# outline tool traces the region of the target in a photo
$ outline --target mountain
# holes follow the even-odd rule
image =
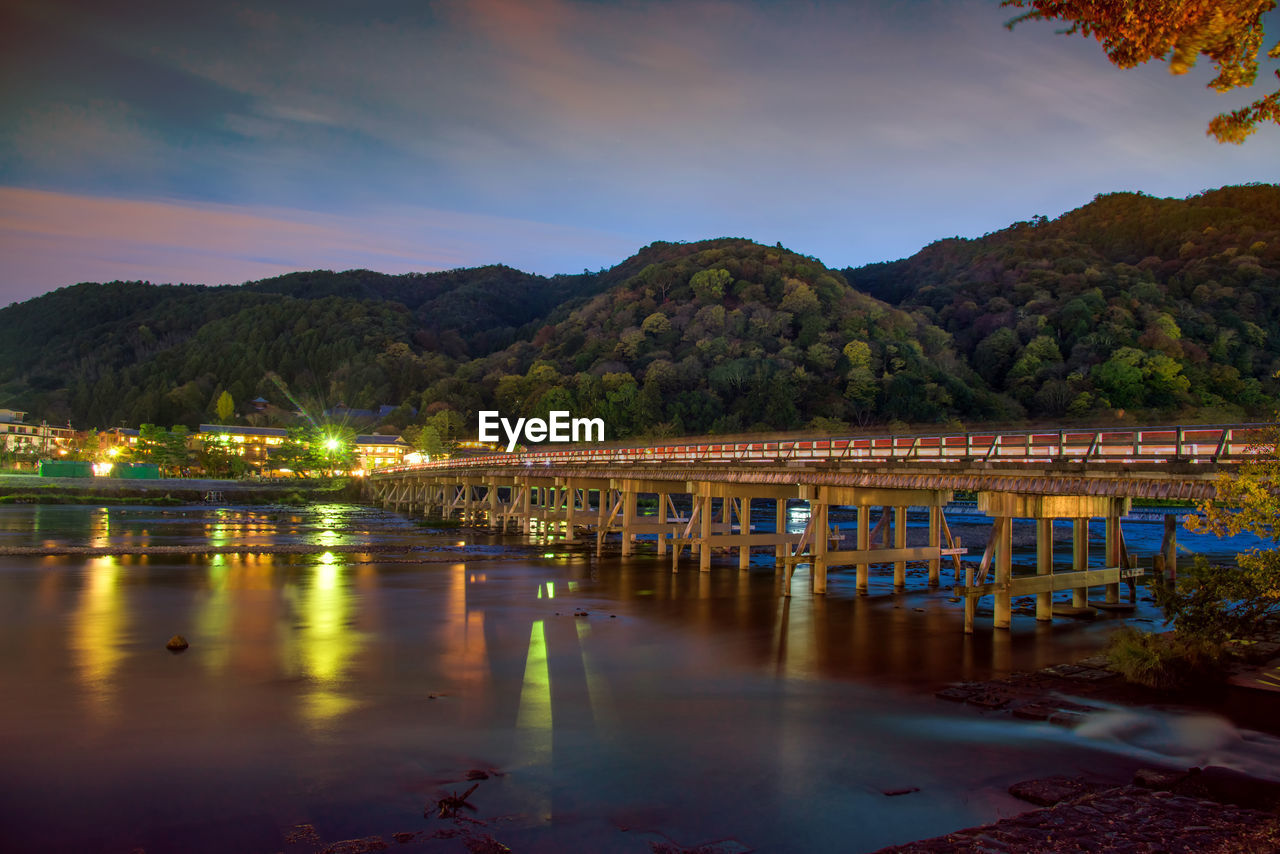
[[[834,429],[881,420],[940,422],[961,415],[986,419],[1006,416],[1004,402],[990,392],[951,347],[950,336],[931,323],[851,288],[842,276],[811,258],[737,238],[685,244],[653,244],[607,277],[619,282],[528,339],[461,367],[459,377],[445,379],[425,392],[424,402],[464,403],[463,412],[493,403],[500,411],[534,416],[556,408],[603,418],[612,435],[718,433],[811,426]]]
[[[1051,221],[1040,217],[976,239],[942,239],[909,258],[840,271],[782,248],[735,238],[651,245],[607,271],[547,278],[501,266],[394,276],[365,271],[297,273],[235,286],[160,286],[136,282],[76,285],[0,310],[0,405],[80,427],[208,421],[223,389],[241,406],[261,395],[274,405],[261,418],[284,418],[293,409],[400,407],[386,422],[400,428],[447,408],[472,421],[481,407],[526,417],[557,409],[605,419],[609,436],[721,433],[774,429],[845,430],[899,422],[927,425],[1001,421],[1230,420],[1271,415],[1280,384],[1280,186],[1250,185],[1208,191],[1186,199],[1162,199],[1131,193],[1109,194]]]
[[[1038,218],[974,240],[942,239],[908,259],[844,271],[851,284],[904,310],[916,312],[952,335],[956,348],[992,390],[1008,394],[1033,418],[1083,417],[1120,409],[1143,411],[1149,417],[1187,412],[1206,419],[1272,415],[1280,388],[1280,186],[1250,185],[1211,190],[1183,200],[1155,198],[1135,193],[1109,193],[1052,221]]]
[[[342,403],[354,407],[407,403],[411,409],[421,388],[454,369],[455,363],[505,346],[522,335],[521,327],[539,321],[552,310],[596,291],[593,275],[544,278],[500,266],[395,277],[367,271],[298,273],[239,286],[160,286],[137,282],[87,283],[65,288],[0,310],[0,400],[55,423],[70,419],[76,426],[105,426],[146,422],[195,424],[209,419],[214,400],[225,389],[241,404],[261,395],[285,410],[300,405],[314,412]]]

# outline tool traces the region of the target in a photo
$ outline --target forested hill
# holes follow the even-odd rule
[[[1185,200],[1161,199],[1130,193],[1109,194],[1054,220],[1023,222],[977,240],[940,240],[908,259],[844,271],[852,285],[923,316],[953,336],[954,345],[990,388],[1011,397],[1032,417],[1086,416],[1116,409],[1156,410],[1156,415],[1190,413],[1205,419],[1271,414],[1276,409],[1280,366],[1280,186],[1254,185],[1212,190]]]
[[[161,286],[135,282],[75,285],[0,310],[0,406],[28,411],[35,417],[87,427],[150,422],[194,424],[211,419],[213,403],[224,389],[242,404],[260,395],[287,410],[301,404],[316,412],[340,404],[358,408],[390,403],[415,408],[423,387],[454,370],[455,363],[506,346],[556,309],[604,286],[592,275],[543,278],[500,266],[438,273],[393,276],[365,271],[300,273],[233,287]]]
[[[613,435],[643,434],[668,435],[809,427],[834,430],[892,420],[938,423],[961,415],[982,420],[1007,416],[1005,406],[952,350],[948,335],[930,323],[850,288],[842,276],[811,258],[744,240],[725,239],[689,244],[653,244],[627,265],[634,273],[526,341],[461,367],[458,375],[427,390],[423,401],[459,404],[464,412],[492,402],[501,410],[538,415],[556,408],[603,417]]]
[[[403,428],[449,409],[471,422],[480,407],[528,417],[558,408],[605,418],[609,437],[772,429],[871,429],[894,422],[946,425],[998,421],[1226,420],[1269,415],[1276,407],[1280,368],[1280,187],[1224,187],[1183,201],[1113,193],[1051,221],[1038,218],[974,240],[942,239],[908,259],[837,272],[813,258],[739,239],[653,244],[607,271],[546,279],[499,266],[397,277],[364,271],[299,273],[231,287],[78,284],[0,311],[0,405],[80,427],[209,421],[221,391],[230,391],[242,415],[259,395],[273,406],[256,420],[284,420],[291,409],[401,407],[380,426]]]

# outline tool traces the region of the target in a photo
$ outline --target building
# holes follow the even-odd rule
[[[400,464],[404,459],[405,454],[410,450],[410,446],[400,436],[380,435],[358,435],[355,442],[358,470],[364,472],[383,467]]]
[[[137,446],[140,432],[137,428],[115,427],[99,431],[99,438],[102,447],[108,455],[113,457],[123,452],[131,450]]]
[[[193,438],[200,448],[212,443],[224,445],[232,453],[243,458],[248,466],[255,471],[265,472],[270,470],[270,449],[283,445],[288,436],[288,430],[284,428],[256,427],[231,425],[201,424]]]
[[[273,469],[270,458],[272,449],[283,445],[288,437],[288,429],[260,427],[207,424],[201,424],[194,438],[202,447],[210,443],[217,443],[225,446],[233,453],[243,458],[251,469],[265,473]],[[398,436],[384,435],[358,435],[354,441],[355,459],[352,472],[358,473],[400,463],[409,449],[408,444]]]
[[[49,425],[46,421],[35,425],[26,421],[27,412],[0,408],[0,449],[46,457],[50,457],[66,451],[75,437],[75,432],[72,428]]]

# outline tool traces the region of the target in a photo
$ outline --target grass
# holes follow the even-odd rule
[[[1144,632],[1126,625],[1112,635],[1106,649],[1106,655],[1111,666],[1130,682],[1159,690],[1173,690],[1220,682],[1224,674],[1223,667],[1225,653],[1221,645],[1193,636],[1187,636],[1174,632],[1160,634]]]
[[[46,491],[17,493],[0,496],[0,504],[85,505],[119,504],[161,506],[170,506],[186,504],[191,502],[175,498],[167,494],[163,496],[130,496],[59,492],[52,490]]]

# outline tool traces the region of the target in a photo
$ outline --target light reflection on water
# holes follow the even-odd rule
[[[1103,773],[1123,779],[1144,756],[1113,728],[1091,738],[978,714],[934,700],[927,690],[943,682],[1069,660],[1097,649],[1107,626],[1016,619],[1013,633],[961,635],[959,610],[939,591],[860,599],[846,574],[832,573],[832,596],[813,597],[798,576],[795,597],[778,597],[778,581],[767,567],[672,574],[668,560],[602,560],[561,547],[550,560],[513,551],[508,560],[418,564],[350,553],[0,559],[0,684],[23,686],[0,694],[0,758],[24,771],[22,782],[0,780],[0,834],[34,850],[192,851],[195,834],[220,851],[281,851],[280,832],[297,823],[313,822],[328,840],[433,827],[422,818],[423,804],[447,791],[466,789],[462,777],[471,767],[503,770],[476,792],[480,818],[509,817],[493,833],[516,850],[649,851],[647,831],[687,846],[729,837],[766,850],[866,850],[985,821],[1020,809],[1003,791],[1015,780],[1052,773]],[[265,541],[326,543],[325,536],[452,547],[458,535],[435,536],[385,514],[335,506],[317,512],[187,508],[177,515],[87,508],[41,515],[41,539],[119,541],[144,529],[163,542]],[[32,508],[0,508],[0,535],[10,540],[33,521]],[[192,649],[175,657],[162,648],[174,632],[188,636]],[[882,790],[919,785],[922,796],[886,799]],[[479,536],[469,548],[492,554],[495,542]]]
[[[129,615],[119,587],[121,569],[115,557],[87,559],[84,570],[85,580],[72,623],[72,652],[78,666],[83,698],[90,709],[90,716],[96,719],[109,718],[116,713],[115,696],[117,685],[114,677],[124,656],[124,636]]]

